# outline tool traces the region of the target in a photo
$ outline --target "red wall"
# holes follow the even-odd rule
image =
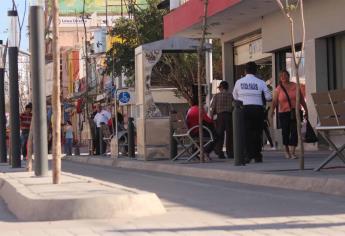
[[[189,0],[188,2],[174,10],[165,16],[164,17],[164,37],[168,38],[179,32],[180,32],[202,21],[202,19],[204,12],[204,4],[203,0]],[[209,0],[208,11],[208,16],[212,16],[219,12],[220,12],[237,4],[243,0]]]

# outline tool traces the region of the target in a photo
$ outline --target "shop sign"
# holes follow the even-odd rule
[[[271,57],[271,54],[262,52],[263,47],[262,46],[262,38],[258,38],[260,39],[253,40],[244,44],[239,45],[234,48],[235,60],[235,65],[242,65],[250,61],[254,61],[269,57]]]

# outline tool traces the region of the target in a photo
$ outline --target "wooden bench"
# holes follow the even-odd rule
[[[344,132],[345,130],[345,89],[340,89],[326,92],[314,93],[312,95],[319,120],[319,124],[315,127],[319,134],[320,133],[334,151],[324,160],[320,166],[314,169],[314,171],[318,171],[326,165],[333,159],[337,157],[345,163],[345,157],[342,152],[345,148],[345,143],[337,146],[332,140],[330,135],[331,131],[335,131]]]

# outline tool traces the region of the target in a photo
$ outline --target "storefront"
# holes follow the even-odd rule
[[[275,0],[233,0],[229,1],[221,0],[209,0],[210,13],[208,17],[210,37],[222,39],[223,67],[223,79],[234,85],[235,81],[243,75],[243,65],[248,61],[255,61],[266,71],[270,72],[272,79],[272,88],[277,85],[280,69],[288,69],[294,82],[295,78],[295,73],[292,60],[289,25],[286,19],[281,12]],[[299,71],[302,87],[309,109],[309,116],[311,124],[316,125],[317,117],[311,94],[314,92],[325,91],[334,89],[345,88],[345,23],[344,18],[345,0],[326,1],[322,0],[304,0],[304,13],[306,29],[306,37],[304,54],[300,53],[302,36],[301,23],[300,17],[296,16],[295,21],[297,51],[302,60]],[[197,38],[201,35],[201,23],[202,9],[200,1],[191,0],[165,16],[164,23],[165,37],[180,35],[188,37]],[[194,12],[189,18],[181,16],[187,12]],[[173,23],[172,18],[184,20]],[[263,79],[268,80],[269,76],[265,75]],[[197,8],[201,12],[195,12]]]

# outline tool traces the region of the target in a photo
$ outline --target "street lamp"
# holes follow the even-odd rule
[[[19,44],[18,29],[18,15],[16,10],[8,10],[9,24],[8,48],[9,62],[9,80],[10,114],[10,127],[11,135],[10,142],[11,152],[12,168],[21,168],[21,154],[20,131],[19,108],[19,96],[18,73],[18,48]]]
[[[7,162],[7,158],[6,137],[6,124],[5,105],[5,90],[4,85],[5,65],[3,59],[3,55],[4,49],[3,42],[4,41],[0,40],[0,161],[1,163],[5,163]]]
[[[32,99],[33,103],[33,128],[35,132],[33,132],[34,144],[35,166],[35,176],[46,176],[48,173],[48,166],[47,123],[46,101],[45,90],[45,43],[44,36],[45,38],[44,25],[44,1],[36,0],[31,2],[29,19],[30,25],[30,41],[31,63],[32,87],[33,93]]]

